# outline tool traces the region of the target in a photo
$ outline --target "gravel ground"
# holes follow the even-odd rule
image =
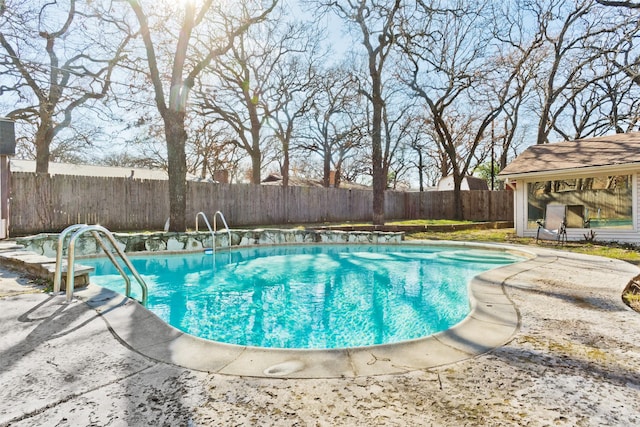
[[[640,316],[621,301],[621,292],[630,278],[638,274],[638,268],[620,261],[554,251],[548,263],[508,278],[504,286],[521,314],[521,327],[510,343],[483,355],[458,363],[424,371],[413,371],[402,375],[332,379],[283,380],[226,376],[195,371],[154,361],[131,350],[112,333],[102,318],[82,303],[63,304],[61,298],[39,293],[25,280],[6,270],[0,272],[0,426],[123,426],[128,425],[205,426],[209,425],[347,426],[373,425],[396,426],[514,426],[563,426],[640,425],[640,345]]]

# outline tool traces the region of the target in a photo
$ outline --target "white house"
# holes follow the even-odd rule
[[[168,180],[168,174],[166,170],[158,169],[151,169],[124,167],[103,166],[97,165],[86,165],[63,163],[50,162],[48,172],[51,175],[69,175],[84,176],[109,177],[130,178],[152,180]],[[36,168],[36,160],[28,160],[10,159],[10,166],[11,172],[35,172]],[[187,174],[187,181],[197,181],[199,180],[195,175]]]
[[[486,180],[479,178],[471,176],[466,176],[462,179],[460,191],[479,190],[488,190],[488,185]],[[454,184],[453,175],[449,175],[440,179],[437,186],[437,191],[454,191]]]
[[[514,221],[517,235],[535,237],[538,227],[537,220],[544,220],[547,205],[563,205],[565,209],[565,219],[568,240],[582,240],[593,231],[596,241],[614,241],[640,244],[640,226],[638,184],[638,177],[640,173],[640,132],[635,132],[552,144],[536,145],[528,148],[503,170],[499,175],[514,190]]]

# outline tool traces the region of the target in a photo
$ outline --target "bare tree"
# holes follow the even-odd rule
[[[283,186],[287,187],[289,182],[290,158],[297,125],[314,106],[316,94],[318,89],[314,82],[317,78],[321,60],[326,57],[320,50],[318,42],[322,39],[321,33],[314,31],[310,31],[308,24],[303,23],[301,37],[298,41],[299,48],[291,51],[287,58],[275,64],[272,77],[272,86],[265,100],[267,119],[274,136],[280,142],[282,158],[280,165]],[[287,31],[291,34],[296,34],[296,31]]]
[[[92,163],[95,164],[118,167],[144,168],[159,169],[158,165],[153,159],[143,155],[138,156],[125,152],[112,152],[100,158],[95,158]]]
[[[425,191],[425,178],[429,171],[435,168],[435,165],[430,161],[429,152],[435,146],[435,142],[429,137],[427,123],[418,110],[415,115],[411,115],[407,117],[407,124],[412,127],[411,131],[407,133],[407,139],[404,143],[406,147],[406,156],[409,166],[417,170],[419,189],[420,192]]]
[[[174,28],[165,28],[164,23],[172,21],[166,16],[153,15],[149,4],[146,11],[140,0],[128,0],[139,24],[148,64],[148,75],[152,83],[156,106],[163,120],[167,149],[169,184],[170,218],[170,231],[186,231],[186,152],[187,130],[185,124],[187,105],[195,80],[211,62],[231,49],[236,39],[244,34],[251,25],[263,21],[276,5],[277,0],[273,0],[266,8],[258,7],[258,11],[251,11],[247,3],[234,4],[233,10],[239,10],[238,16],[234,16],[230,10],[216,9],[213,5],[213,0],[205,0],[198,9],[194,1],[184,2],[184,9],[172,11],[181,15],[181,21],[177,26],[178,34],[173,38]],[[218,39],[212,39],[211,34],[222,34]],[[149,21],[156,17],[153,26]],[[166,65],[166,69],[161,69],[161,65]],[[164,76],[169,76],[168,82]]]
[[[234,136],[232,131],[227,127],[208,121],[204,116],[196,116],[190,120],[188,126],[193,132],[187,143],[187,171],[203,180],[216,179],[216,172],[225,171],[230,178],[237,177],[240,172],[240,164],[243,159],[242,153],[232,141]]]
[[[255,64],[252,60],[253,54],[246,49],[251,49],[250,37],[246,33],[239,37],[231,47],[229,56],[221,57],[215,63],[210,72],[216,75],[209,87],[204,86],[199,95],[200,108],[203,114],[209,116],[211,120],[223,123],[229,126],[235,136],[230,140],[247,153],[251,160],[251,182],[258,185],[261,181],[261,170],[263,158],[261,143],[261,135],[266,116],[261,100],[263,93],[263,86],[266,82],[252,73],[260,71],[259,60]]]
[[[293,103],[299,100],[298,95],[313,75],[312,62],[303,61],[299,58],[309,55],[313,56],[314,49],[311,34],[304,24],[288,22],[280,9],[278,15],[255,26],[236,40],[227,54],[214,61],[208,69],[208,75],[202,79],[202,88],[199,93],[201,110],[213,119],[226,123],[235,133],[234,141],[251,159],[252,183],[259,184],[261,180],[261,171],[264,160],[264,148],[270,135],[265,135],[265,131],[275,131],[280,141],[288,144],[293,123],[301,114],[294,111]],[[270,120],[275,125],[275,129],[265,128],[265,124]],[[291,123],[285,124],[285,104]],[[286,72],[287,65],[295,67]],[[304,110],[306,106],[302,105],[298,107]]]
[[[368,144],[363,144],[350,150],[349,155],[341,158],[340,169],[338,174],[341,181],[371,186],[372,171],[371,152]]]
[[[517,58],[516,62],[504,60],[505,52],[496,52],[490,48],[497,41],[492,31],[493,11],[484,3],[447,2],[449,9],[430,7],[423,9],[424,19],[415,21],[418,25],[407,29],[400,42],[408,58],[406,79],[407,83],[419,98],[424,101],[429,124],[433,127],[433,139],[439,145],[438,155],[442,172],[452,173],[454,184],[454,196],[457,217],[462,218],[462,200],[460,196],[460,186],[463,179],[478,164],[483,162],[488,153],[490,138],[487,131],[506,106],[521,94],[522,86],[517,84],[522,66],[534,50],[533,44],[526,49],[507,52]]]
[[[603,73],[595,64],[605,55],[618,50],[619,41],[631,23],[630,19],[608,11],[593,0],[564,0],[551,3],[540,3],[524,2],[520,5],[533,16],[544,41],[546,54],[537,78],[539,98],[539,117],[536,143],[541,144],[549,142],[551,132],[562,127],[562,121],[567,108],[580,102],[577,98],[585,91],[607,76],[608,72]]]
[[[305,128],[298,136],[298,150],[315,153],[320,156],[322,163],[322,169],[323,185],[329,188],[331,171],[335,172],[335,186],[339,186],[342,173],[342,166],[348,158],[356,153],[356,148],[362,145],[366,130],[363,111],[366,107],[362,106],[361,97],[355,89],[353,74],[343,66],[338,66],[326,70],[316,77],[313,102],[309,112],[305,116]]]
[[[604,73],[603,77],[598,79],[570,98],[565,109],[565,120],[555,122],[553,129],[565,140],[575,140],[590,136],[598,136],[605,135],[611,132],[622,133],[632,131],[637,127],[640,117],[640,88],[611,62],[599,61],[594,66],[593,74]]]
[[[390,65],[388,59],[394,48],[394,43],[402,11],[404,6],[402,0],[395,0],[391,2],[380,2],[368,0],[341,0],[328,2],[322,1],[321,4],[325,11],[330,11],[337,14],[343,21],[356,29],[366,53],[368,77],[368,90],[364,85],[360,88],[366,96],[371,106],[371,123],[370,127],[373,192],[372,220],[374,225],[384,225],[384,209],[385,191],[387,184],[387,173],[383,160],[383,113],[384,105],[383,84],[384,76]]]
[[[408,175],[417,175],[420,192],[425,190],[425,176],[434,165],[429,159],[428,151],[435,145],[428,135],[429,131],[420,110],[414,105],[410,103],[393,108],[394,118],[385,113],[384,118],[388,154],[384,156],[387,164],[389,181],[388,188],[397,190],[399,184],[408,187],[412,186]],[[406,96],[404,101],[411,100],[410,96]],[[388,109],[389,102],[385,110]]]
[[[85,138],[87,144],[92,128],[86,131],[76,128],[79,138],[62,139],[56,150],[52,151],[53,144],[63,131],[73,127],[73,115],[83,108],[89,108],[98,100],[105,98],[109,92],[115,67],[124,55],[124,50],[133,36],[126,26],[126,21],[120,16],[111,16],[119,10],[109,2],[99,2],[89,3],[72,0],[67,2],[4,0],[0,12],[0,46],[6,54],[0,64],[0,73],[4,81],[0,93],[13,97],[16,107],[6,115],[16,120],[31,125],[35,128],[33,141],[35,146],[36,172],[47,173],[50,160],[78,150],[78,142]]]
[[[395,190],[402,177],[406,172],[409,166],[406,147],[416,138],[415,133],[421,130],[415,126],[416,107],[415,102],[409,94],[405,93],[405,86],[398,82],[389,82],[386,86],[394,88],[386,91],[383,113],[384,142],[383,151],[383,167],[387,175],[387,187]]]

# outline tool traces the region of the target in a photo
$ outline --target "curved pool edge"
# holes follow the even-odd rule
[[[411,244],[430,244],[499,249],[515,252],[530,259],[480,273],[468,284],[471,310],[465,319],[450,329],[427,337],[397,343],[346,349],[277,349],[239,346],[206,340],[185,333],[169,325],[137,302],[97,285],[91,285],[76,294],[103,317],[116,337],[125,345],[137,352],[155,360],[191,369],[228,375],[270,378],[338,378],[397,374],[455,363],[486,353],[511,341],[520,326],[520,313],[506,293],[503,283],[511,276],[535,267],[540,262],[539,255],[524,248],[505,245],[462,242],[420,240],[404,242]]]

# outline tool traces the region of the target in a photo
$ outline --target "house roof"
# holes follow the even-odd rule
[[[535,145],[528,148],[514,160],[503,170],[498,175],[504,178],[536,173],[582,169],[597,167],[636,164],[640,167],[640,131],[631,133],[620,134],[549,144]]]
[[[466,177],[467,182],[470,190],[488,190],[488,185],[486,180],[481,178],[473,177]]]
[[[125,167],[117,167],[90,165],[83,165],[64,163],[59,163],[49,162],[49,174],[54,175],[70,175],[83,176],[128,178],[154,180],[168,180],[168,175],[167,171],[158,169],[149,169]],[[26,160],[10,159],[10,167],[12,172],[35,172],[37,163],[33,160]],[[187,180],[197,180],[197,177],[187,174]]]

